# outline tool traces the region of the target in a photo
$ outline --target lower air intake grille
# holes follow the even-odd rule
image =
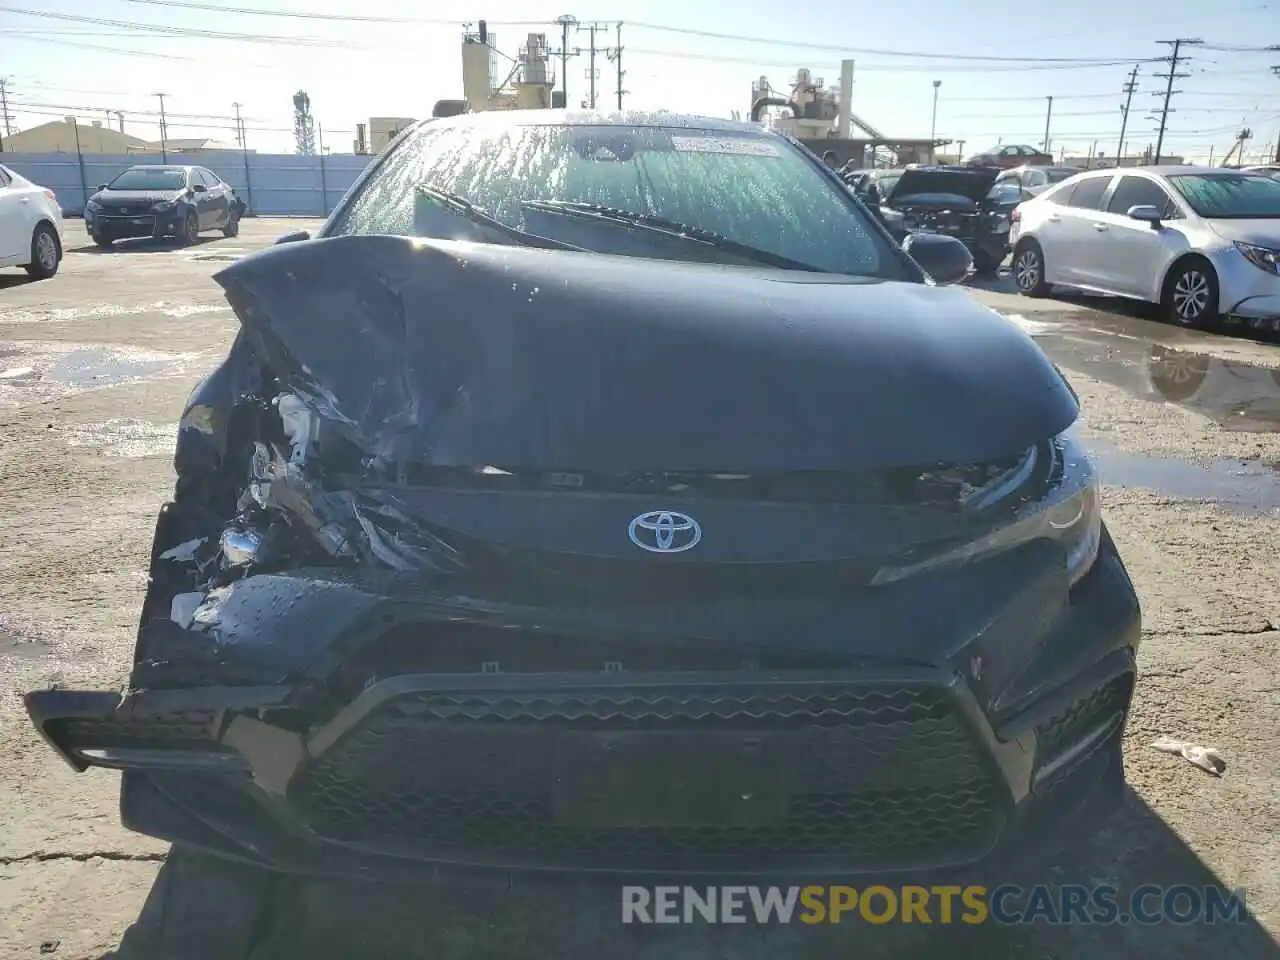
[[[56,721],[63,727],[58,739],[77,749],[128,748],[135,749],[182,749],[186,750],[215,749],[218,745],[210,733],[215,716],[213,711],[185,711],[180,713],[171,713],[141,716],[123,716],[119,719],[107,718],[76,718]]]
[[[602,869],[638,869],[637,860],[652,866],[740,858],[758,869],[783,860],[841,861],[882,867],[977,857],[993,842],[1003,820],[1001,796],[944,689],[825,684],[815,687],[603,689],[557,693],[428,693],[404,695],[383,703],[301,773],[290,791],[292,805],[316,833],[338,842],[418,848],[424,856],[518,860],[548,866],[590,865]]]

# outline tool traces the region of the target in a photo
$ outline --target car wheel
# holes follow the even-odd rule
[[[192,245],[198,242],[199,238],[199,224],[197,216],[194,211],[190,211],[185,216],[183,225],[182,242],[187,245]]]
[[[1216,325],[1219,317],[1218,312],[1219,289],[1215,272],[1208,262],[1198,258],[1192,258],[1175,265],[1166,281],[1163,307],[1167,317],[1174,324],[1195,329],[1205,329]]]
[[[229,217],[227,223],[222,229],[223,235],[229,238],[237,236],[239,231],[239,217],[234,210],[229,213]]]
[[[1033,240],[1022,240],[1015,249],[1011,270],[1016,286],[1021,294],[1030,297],[1045,297],[1050,291],[1050,285],[1045,282],[1045,263],[1042,248]]]
[[[57,273],[61,258],[61,247],[55,230],[47,223],[40,223],[33,232],[31,243],[31,259],[25,269],[31,277],[38,280],[50,278]]]

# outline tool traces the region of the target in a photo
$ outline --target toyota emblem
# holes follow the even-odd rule
[[[660,553],[676,553],[690,550],[700,542],[702,534],[700,525],[691,517],[682,513],[658,509],[639,515],[630,522],[628,529],[629,538],[637,546],[646,551]]]

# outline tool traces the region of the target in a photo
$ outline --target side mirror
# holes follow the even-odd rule
[[[1131,219],[1147,223],[1153,228],[1158,226],[1162,219],[1160,211],[1154,205],[1136,205],[1129,208],[1126,215]]]
[[[102,191],[107,189],[108,185],[104,183],[105,184],[99,184],[97,188],[98,191]]]
[[[202,193],[207,192],[207,187],[203,184],[196,183],[192,185],[191,190],[196,193]]]
[[[911,233],[902,242],[902,248],[937,284],[948,285],[962,281],[973,272],[973,258],[966,246],[955,238],[937,234]]]
[[[287,243],[305,241],[310,239],[310,235],[308,231],[303,230],[299,230],[280,236],[274,241],[276,245]]]

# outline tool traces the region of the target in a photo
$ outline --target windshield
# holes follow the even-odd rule
[[[1280,218],[1280,182],[1264,176],[1241,173],[1227,174],[1174,175],[1168,179],[1199,216],[1212,219],[1265,219]]]
[[[108,184],[108,189],[121,190],[180,190],[186,187],[186,175],[184,170],[180,169],[148,167],[139,167],[126,170]]]
[[[569,217],[550,208],[555,204],[583,204],[681,225],[824,272],[893,279],[915,279],[848,195],[801,152],[785,140],[752,131],[710,131],[681,127],[609,125],[483,125],[424,125],[391,153],[334,219],[326,234],[391,234],[411,236],[447,236],[436,205],[414,203],[421,184],[455,196],[507,226],[597,252],[662,259],[708,259],[706,248],[668,232],[661,236],[628,230],[620,219]],[[722,262],[743,262],[726,251],[712,251]]]

